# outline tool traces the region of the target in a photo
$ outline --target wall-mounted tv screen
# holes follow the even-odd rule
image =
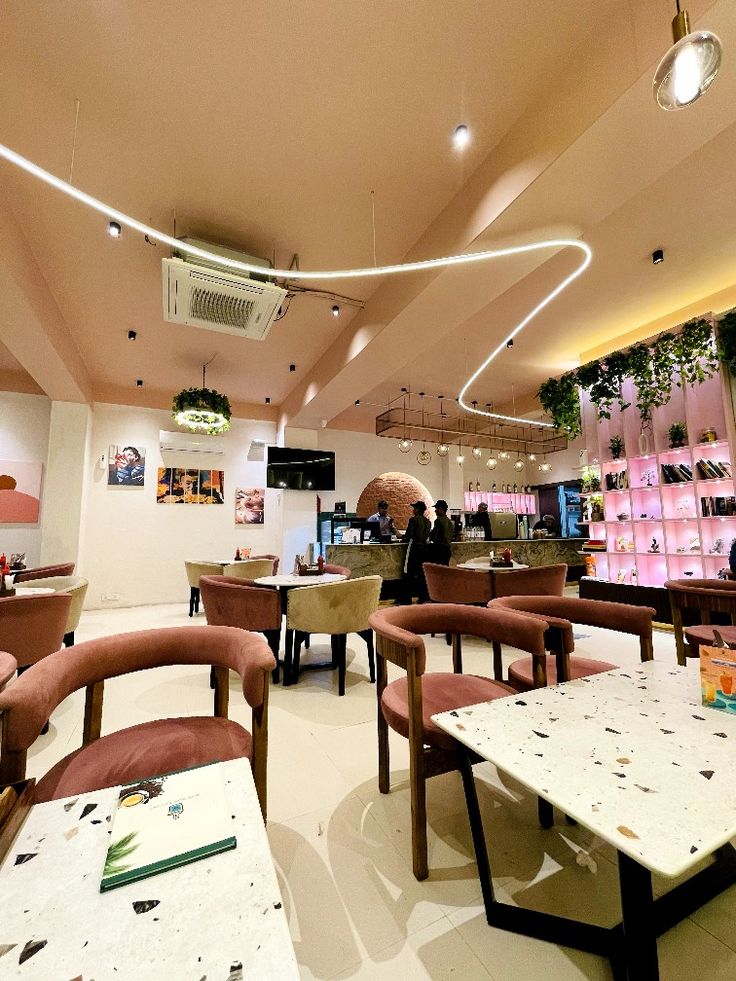
[[[267,454],[267,487],[311,491],[335,490],[335,453],[328,451],[269,446]]]

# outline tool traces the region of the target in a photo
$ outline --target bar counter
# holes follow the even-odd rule
[[[570,575],[570,569],[577,567],[576,572],[582,572],[584,562],[581,553],[583,538],[546,538],[548,539],[481,540],[454,542],[451,546],[451,566],[473,559],[488,557],[490,550],[494,550],[497,558],[508,547],[514,561],[533,567],[565,562],[570,568],[567,578],[579,578],[579,575]],[[353,576],[380,575],[386,581],[399,580],[402,575],[407,546],[402,543],[386,544],[326,544],[325,549],[325,562],[342,565],[350,569]]]

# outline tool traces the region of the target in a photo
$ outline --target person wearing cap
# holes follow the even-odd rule
[[[492,539],[490,517],[488,511],[488,504],[485,502],[481,502],[475,515],[473,515],[473,526],[482,528],[484,533],[484,537],[487,541]]]
[[[410,604],[414,594],[418,595],[419,603],[428,601],[428,595],[422,567],[427,555],[427,544],[431,530],[431,522],[425,517],[426,506],[423,501],[417,501],[412,504],[413,515],[409,520],[403,539],[408,545],[404,568],[403,584],[404,602]]]
[[[545,531],[548,537],[553,537],[558,535],[558,531],[555,519],[551,514],[545,514],[542,518],[533,525],[533,531],[537,531],[541,530]]]
[[[394,520],[388,513],[389,506],[387,500],[379,500],[377,504],[377,512],[370,516],[367,520],[369,522],[377,522],[379,525],[380,536],[382,540],[390,540],[392,536],[396,535],[396,529],[394,525]]]
[[[441,499],[434,504],[436,518],[430,536],[431,547],[430,552],[430,560],[438,564],[449,565],[451,554],[450,546],[454,536],[454,527],[447,515],[448,505],[445,500]]]

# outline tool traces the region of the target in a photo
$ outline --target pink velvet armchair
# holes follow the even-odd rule
[[[15,782],[25,777],[27,753],[44,721],[58,704],[74,691],[87,687],[82,747],[59,761],[36,785],[36,802],[53,800],[210,762],[245,757],[250,760],[264,820],[266,815],[267,714],[269,676],[275,661],[263,638],[232,627],[175,627],[109,636],[78,644],[48,656],[0,693],[0,720],[3,729],[0,744],[0,783]],[[131,672],[162,666],[185,664],[212,664],[216,667],[217,683],[214,698],[214,717],[168,718],[144,723],[101,737],[104,682]],[[244,697],[252,710],[252,733],[227,718],[229,693],[228,672],[231,668],[241,676]]]
[[[75,568],[75,563],[72,562],[33,568],[24,570],[16,574],[14,579],[15,583],[20,583],[42,578],[61,576],[69,576],[73,575]]]
[[[425,879],[428,873],[426,795],[426,781],[429,777],[460,768],[464,780],[472,778],[465,754],[461,753],[456,742],[433,723],[431,715],[517,693],[510,686],[482,677],[463,675],[455,664],[455,673],[426,673],[426,649],[421,635],[436,633],[465,634],[510,644],[528,652],[536,659],[545,659],[544,635],[546,626],[540,619],[521,616],[513,612],[448,604],[421,605],[383,608],[370,615],[369,622],[376,635],[378,720],[379,791],[384,794],[390,791],[390,771],[388,729],[391,728],[409,740],[413,868],[416,879]],[[387,677],[387,661],[407,672],[389,685]]]
[[[202,576],[198,582],[208,624],[215,626],[230,626],[264,634],[277,662],[271,680],[277,684],[279,680],[278,656],[280,645],[282,614],[279,593],[275,590],[256,586],[252,581],[226,576]]]

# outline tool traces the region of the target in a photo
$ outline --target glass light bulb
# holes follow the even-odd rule
[[[455,128],[453,135],[453,143],[456,149],[461,150],[466,148],[470,141],[470,132],[468,126],[464,124],[460,124]]]
[[[528,456],[529,461],[534,462],[537,458],[535,453],[529,453]]]
[[[436,453],[440,457],[446,457],[449,452],[449,447],[446,443],[441,443],[437,445]]]
[[[520,458],[515,461],[514,466],[515,471],[522,471],[525,465],[525,461],[521,458]]]
[[[411,449],[413,444],[411,439],[405,437],[399,441],[399,448],[402,453],[408,453]]]
[[[432,458],[430,453],[424,448],[417,454],[417,461],[420,465],[425,466],[431,462]]]
[[[482,450],[480,447],[476,446],[472,448],[472,455],[474,459],[479,460],[482,458]]]
[[[699,95],[700,81],[700,69],[696,49],[691,45],[687,45],[677,54],[674,64],[674,89],[675,97],[681,105],[686,105],[693,101]]]
[[[459,454],[456,458],[456,460],[459,465],[463,465],[465,461],[465,458],[463,454]]]
[[[499,453],[499,459],[505,461],[509,459],[509,455],[508,451],[502,450]]]
[[[494,470],[497,466],[497,460],[494,456],[490,456],[488,460],[486,461],[486,465],[489,470]]]

